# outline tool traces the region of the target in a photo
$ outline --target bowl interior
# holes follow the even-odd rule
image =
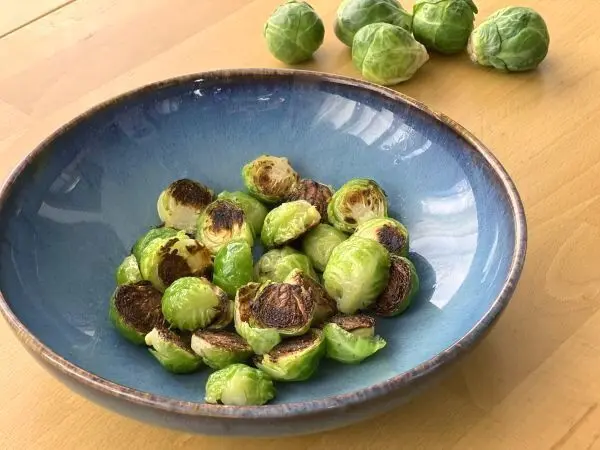
[[[164,371],[145,349],[130,345],[113,330],[108,318],[108,300],[114,288],[114,270],[139,236],[158,221],[155,204],[159,192],[171,181],[185,177],[201,180],[217,191],[243,189],[239,170],[245,162],[263,153],[287,156],[300,174],[338,187],[352,177],[372,177],[382,184],[389,197],[392,215],[405,223],[411,234],[411,254],[421,278],[421,295],[402,317],[378,320],[378,332],[387,339],[389,346],[359,366],[343,366],[325,361],[317,375],[306,383],[279,384],[277,403],[311,400],[362,389],[396,376],[437,355],[463,337],[486,314],[503,287],[515,252],[515,227],[513,211],[499,179],[482,156],[455,131],[414,107],[356,86],[313,77],[239,76],[181,81],[136,92],[91,113],[47,142],[45,150],[36,154],[15,181],[0,214],[0,288],[10,309],[31,333],[59,355],[91,373],[129,387],[177,399],[202,402],[208,369],[192,375],[173,375]]]

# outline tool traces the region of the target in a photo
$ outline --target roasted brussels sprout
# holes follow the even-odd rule
[[[310,59],[314,53],[323,43],[325,31],[322,20],[311,6],[303,1],[289,0],[282,4],[271,14],[264,27],[264,35],[269,51],[278,59],[287,64],[296,64]]]
[[[190,373],[196,371],[202,363],[201,357],[195,354],[190,346],[190,337],[186,335],[182,336],[166,328],[154,328],[151,332],[146,335],[145,340],[146,344],[151,347],[150,352],[166,370],[175,373]]]
[[[338,311],[347,314],[353,314],[359,310],[368,308],[383,291],[388,283],[390,262],[389,252],[379,243],[369,239],[353,236],[336,247],[333,251],[323,274],[324,286],[329,295],[336,300]]]
[[[387,196],[383,190],[374,180],[358,178],[349,181],[342,186],[339,190],[335,192],[331,201],[328,207],[328,215],[330,223],[336,228],[344,232],[351,233],[362,223],[374,218],[387,216],[388,206]]]
[[[410,79],[420,67],[428,61],[429,56],[425,47],[415,39],[411,33],[400,27],[384,23],[375,23],[361,28],[354,37],[352,49],[352,59],[355,66],[366,80],[383,85],[394,85]]]
[[[199,242],[189,237],[182,238],[177,236],[172,238],[154,239],[143,249],[140,261],[140,270],[143,278],[151,282],[156,289],[163,291],[176,280],[183,277],[196,276],[204,276],[212,270],[212,260],[209,250]]]
[[[342,242],[347,239],[347,235],[328,224],[320,224],[306,233],[302,240],[302,249],[308,257],[315,268],[321,272],[324,271],[333,249]]]
[[[213,192],[208,188],[202,184],[192,180],[186,179],[181,179],[170,184],[160,195],[157,202],[157,208],[160,219],[164,222],[165,226],[175,228],[190,233],[195,231],[197,219],[204,209],[211,203],[213,196]]]
[[[372,305],[372,309],[377,315],[384,316],[393,316],[403,313],[410,305],[412,300],[419,290],[419,279],[414,265],[408,258],[392,255],[389,273],[389,280],[385,289]]]
[[[251,226],[246,219],[243,209],[230,201],[221,199],[215,201],[208,206],[198,219],[197,238],[214,254],[233,240],[245,240],[251,247],[254,242],[254,234]]]
[[[122,262],[117,269],[115,276],[117,285],[129,284],[137,282],[142,281],[142,277],[139,268],[138,263],[134,255],[129,255]]]
[[[386,23],[395,25],[403,28],[410,32],[412,27],[412,17],[401,5],[397,0],[343,0],[337,11],[334,29],[336,35],[341,42],[350,47],[352,47],[355,34],[362,28],[367,25],[375,23]]]
[[[242,169],[242,175],[244,183],[251,195],[267,203],[273,204],[281,202],[289,195],[293,187],[299,180],[299,176],[290,165],[287,158],[263,155],[246,164]]]
[[[339,315],[332,318],[330,322],[325,325],[323,329],[326,345],[326,354],[328,358],[347,364],[357,364],[386,346],[386,341],[382,338],[378,336],[374,336],[374,330],[375,320],[371,317],[364,315],[347,316]]]
[[[332,188],[328,186],[309,179],[301,180],[295,185],[287,199],[287,202],[299,200],[304,200],[316,207],[321,217],[321,222],[327,222],[327,208],[333,194]]]
[[[238,335],[234,333],[226,331],[205,331],[195,332],[191,340],[191,347],[196,354],[200,356],[205,364],[214,369],[221,369],[235,363],[240,363],[250,358],[253,353],[251,347]]]
[[[304,335],[284,340],[269,352],[263,355],[259,355],[255,356],[254,361],[256,366],[267,374],[273,379],[279,381],[302,381],[311,377],[317,369],[320,361],[325,352],[325,344],[323,332],[317,329],[311,329]]]
[[[207,380],[205,400],[207,403],[242,406],[247,405],[263,405],[275,397],[276,390],[272,381],[266,373],[252,367],[240,363],[238,364],[233,364],[212,373]]]
[[[337,312],[336,302],[330,297],[322,286],[313,278],[308,275],[300,269],[294,269],[286,278],[283,282],[301,286],[306,290],[311,293],[315,309],[312,324],[317,325],[322,323]]]
[[[217,253],[214,260],[213,279],[213,283],[220,287],[230,296],[234,297],[238,289],[242,286],[252,281],[253,277],[253,261],[252,250],[247,241],[240,240],[230,242]]]
[[[475,14],[479,11],[472,0],[416,0],[413,10],[413,31],[415,38],[429,49],[445,54],[453,54],[464,50],[474,26]]]
[[[228,298],[226,294],[219,288],[215,285],[215,292],[219,298],[219,302],[218,313],[216,317],[212,323],[207,327],[210,330],[221,330],[225,328],[231,324],[233,320],[234,316],[234,302]]]
[[[141,260],[141,256],[142,252],[153,240],[161,238],[161,239],[174,237],[177,236],[183,238],[189,237],[184,232],[170,227],[162,227],[152,228],[145,234],[138,239],[133,247],[131,252],[135,257],[139,263]]]
[[[113,294],[110,303],[109,318],[119,333],[132,342],[139,345],[144,344],[145,335],[150,332],[153,328],[162,324],[164,320],[161,310],[161,302],[162,294],[158,291],[147,281],[142,281],[131,284],[125,284],[118,287]]]
[[[284,203],[270,211],[265,218],[261,235],[261,239],[263,243],[267,248],[284,245],[296,239],[319,223],[321,217],[317,209],[305,200],[295,201]]]
[[[362,223],[355,231],[354,236],[362,237],[374,240],[383,245],[390,253],[405,256],[408,254],[409,240],[408,232],[404,225],[392,218],[384,217],[386,218],[376,218]]]
[[[477,27],[471,34],[468,44],[468,51],[472,61],[484,66],[491,66],[502,71],[515,72],[526,71],[534,69],[544,60],[548,52],[550,39],[548,30],[544,20],[534,9],[523,7],[508,7],[495,12]]]
[[[287,246],[279,249],[273,249],[263,254],[257,262],[255,266],[255,276],[257,281],[264,282],[268,281],[279,282],[283,282],[290,272],[296,269],[300,269],[313,279],[317,281],[317,276],[307,256]]]
[[[255,236],[260,236],[264,220],[269,210],[257,199],[243,192],[237,191],[233,192],[223,191],[217,197],[217,199],[229,200],[238,206],[243,209],[246,219],[251,225],[254,232]]]

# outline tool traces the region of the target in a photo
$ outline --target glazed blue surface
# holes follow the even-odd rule
[[[386,348],[359,366],[342,366],[325,361],[316,377],[305,383],[280,384],[275,403],[298,402],[347,393],[383,382],[428,360],[457,342],[483,317],[503,288],[515,250],[515,226],[510,205],[496,176],[482,158],[455,132],[413,107],[374,94],[357,87],[307,79],[284,78],[270,81],[248,78],[229,81],[200,80],[136,94],[93,114],[48,144],[52,150],[38,154],[18,178],[0,216],[0,288],[12,312],[39,339],[60,356],[90,372],[124,386],[175,399],[203,402],[207,368],[194,375],[172,375],[163,370],[145,349],[130,345],[113,330],[108,318],[108,302],[114,287],[114,271],[140,234],[158,222],[155,205],[159,192],[173,180],[189,176],[210,185],[215,191],[243,189],[239,170],[245,162],[263,153],[287,156],[300,174],[338,187],[353,176],[377,179],[389,196],[391,214],[406,225],[411,235],[411,255],[421,278],[421,292],[414,304],[402,317],[378,320],[377,331],[389,341]]]

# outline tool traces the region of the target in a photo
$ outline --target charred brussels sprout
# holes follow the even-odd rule
[[[117,285],[129,284],[137,282],[142,281],[142,277],[139,268],[138,263],[134,255],[128,255],[118,267],[115,275],[116,279]]]
[[[403,313],[410,305],[412,300],[419,290],[419,279],[415,268],[412,262],[408,258],[392,255],[389,273],[389,280],[385,289],[372,305],[372,309],[377,315],[384,316],[393,316]]]
[[[284,201],[300,178],[289,163],[287,158],[263,155],[245,165],[242,170],[242,175],[244,183],[251,195],[267,203],[274,204]]]
[[[317,281],[317,276],[307,256],[302,254],[290,247],[282,247],[284,248],[271,250],[262,255],[255,265],[255,274],[257,281],[264,282],[268,281],[279,282],[283,282],[290,272],[296,269],[300,269],[313,279]]]
[[[300,269],[294,269],[286,278],[283,282],[301,286],[306,290],[311,293],[313,302],[315,307],[312,324],[315,325],[322,323],[337,312],[337,307],[335,301],[330,297],[322,286],[314,279]]]
[[[387,216],[388,206],[387,197],[384,191],[375,181],[368,179],[352,179],[343,185],[339,190],[335,192],[331,201],[328,207],[328,215],[330,223],[336,228],[344,232],[351,233],[362,223],[374,218]]]
[[[232,192],[224,191],[219,194],[217,198],[219,199],[231,201],[238,206],[243,209],[246,219],[251,225],[256,237],[259,236],[261,232],[264,220],[269,210],[260,201],[249,195],[243,192],[238,191]]]
[[[247,405],[262,405],[274,398],[276,393],[274,385],[268,375],[261,371],[243,364],[234,364],[228,366],[213,373],[209,377],[205,388],[206,392],[205,399],[206,403],[242,406]]]
[[[214,369],[221,369],[235,363],[240,363],[250,358],[253,353],[251,347],[238,335],[234,333],[226,331],[197,331],[192,337],[191,342],[191,346],[195,353],[200,356],[205,364]]]
[[[247,221],[243,209],[232,202],[220,199],[214,202],[209,205],[198,219],[197,238],[214,254],[233,240],[244,240],[252,247],[254,240],[252,226]]]
[[[383,245],[390,253],[405,256],[408,254],[409,240],[408,232],[404,225],[394,219],[385,217],[387,218],[380,218],[372,219],[362,224],[356,229],[355,236],[371,239],[376,241]]]
[[[144,344],[145,335],[150,332],[153,328],[162,324],[164,320],[161,310],[161,302],[162,294],[157,290],[147,281],[141,281],[136,283],[119,286],[115,291],[111,299],[109,316],[117,331],[127,339],[132,342],[139,345]]]
[[[325,352],[325,344],[323,332],[317,329],[311,329],[304,335],[284,340],[269,352],[263,355],[255,356],[254,361],[256,366],[267,374],[273,379],[279,381],[302,381],[311,377],[317,369],[320,361]]]
[[[185,231],[191,233],[195,231],[197,219],[204,209],[211,203],[213,196],[213,192],[202,184],[192,180],[186,179],[182,179],[174,182],[167,187],[160,195],[157,202],[157,208],[159,216],[166,226]]]
[[[182,336],[166,328],[154,328],[151,332],[146,335],[145,340],[146,344],[151,347],[150,352],[159,362],[168,371],[181,374],[194,372],[199,368],[202,362],[201,357],[195,354],[190,346],[190,340],[189,336]]]
[[[131,252],[135,257],[139,263],[141,260],[141,256],[143,251],[153,240],[158,239],[170,238],[173,237],[178,236],[182,238],[186,238],[185,232],[180,231],[173,228],[165,227],[159,227],[151,229],[145,234],[138,239],[133,247]]]
[[[213,283],[220,287],[229,295],[233,298],[240,287],[252,281],[253,275],[253,261],[252,250],[249,244],[245,241],[231,241],[216,254],[214,261]]]
[[[304,200],[316,207],[321,217],[321,222],[327,222],[327,208],[333,194],[333,190],[328,186],[309,179],[303,179],[295,185],[287,199],[287,202],[299,200]]]
[[[323,330],[326,343],[326,354],[328,358],[347,364],[357,364],[386,346],[386,342],[383,338],[374,335],[375,320],[371,317],[364,315],[347,316],[339,315],[331,319],[330,323],[326,324]]]
[[[300,200],[285,203],[275,208],[268,213],[265,219],[261,235],[261,240],[267,248],[284,245],[296,239],[319,223],[321,217],[317,209],[305,200]]]
[[[389,252],[380,244],[372,240],[354,236],[335,247],[323,274],[324,286],[329,295],[336,300],[337,306],[339,311],[346,314],[353,314],[359,310],[368,308],[383,291],[388,283],[390,260]]]
[[[316,269],[322,272],[324,271],[333,249],[342,242],[347,239],[346,235],[332,226],[327,224],[320,224],[306,233],[302,240],[302,249],[308,257]]]

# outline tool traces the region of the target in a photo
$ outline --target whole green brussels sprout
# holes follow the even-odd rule
[[[392,255],[389,273],[389,280],[387,286],[371,306],[374,313],[381,316],[395,316],[400,314],[407,309],[418,292],[420,285],[418,276],[414,265],[408,258]]]
[[[416,0],[413,9],[413,29],[414,37],[428,49],[445,54],[457,53],[465,49],[470,35],[474,26],[475,14],[479,11],[472,0]]]
[[[374,240],[383,245],[390,253],[404,256],[408,255],[409,239],[408,231],[405,226],[393,218],[386,217],[372,219],[362,223],[355,231],[354,236],[362,237]]]
[[[306,233],[302,240],[302,249],[308,257],[315,268],[321,272],[324,271],[333,249],[349,237],[329,224],[320,224]]]
[[[167,328],[162,327],[160,328],[155,328],[145,336],[145,342],[150,347],[149,351],[164,368],[170,372],[175,373],[190,373],[195,371],[201,366],[202,362],[201,357],[194,353],[190,345],[190,337],[186,335],[180,335]]]
[[[289,0],[276,8],[267,21],[264,27],[264,35],[269,51],[278,59],[287,64],[296,64],[308,60],[321,45],[324,39],[325,30],[322,20],[311,6],[303,1]]]
[[[337,246],[333,251],[323,274],[324,286],[327,292],[336,302],[339,311],[346,314],[353,314],[360,310],[368,308],[384,290],[388,282],[389,275],[390,259],[388,251],[379,243],[369,239],[353,236]]]
[[[326,345],[326,354],[328,358],[347,364],[357,364],[386,346],[386,342],[383,338],[374,335],[374,330],[375,320],[371,317],[360,314],[353,316],[338,315],[332,318],[330,322],[325,325],[323,329]]]
[[[397,0],[344,0],[340,5],[337,11],[334,28],[335,33],[339,40],[347,46],[352,47],[355,34],[362,28],[367,25],[375,23],[386,23],[398,26],[403,28],[410,32],[412,27],[412,16],[402,6]]]
[[[251,347],[247,344],[245,340],[235,333],[227,331],[215,331],[203,330],[193,333],[191,340],[191,347],[196,354],[200,356],[205,364],[214,369],[221,369],[232,364],[244,362],[253,354]]]
[[[117,285],[129,284],[141,281],[142,279],[137,260],[134,255],[129,255],[122,262],[117,269],[115,276]]]
[[[159,216],[166,226],[191,233],[195,231],[197,219],[200,214],[212,201],[213,195],[213,191],[200,183],[189,179],[181,179],[170,184],[160,195],[157,202],[157,209]]]
[[[270,204],[282,202],[290,193],[292,189],[299,180],[299,176],[295,170],[291,167],[287,158],[267,155],[262,155],[242,167],[242,176],[244,183],[250,194],[260,200]]]
[[[320,221],[321,217],[316,207],[304,200],[295,201],[284,203],[270,211],[265,218],[261,235],[261,239],[265,247],[269,248],[284,245],[298,238],[307,231],[317,225]]]
[[[154,240],[160,238],[168,238],[177,236],[183,238],[187,238],[185,232],[171,228],[162,226],[150,229],[150,230],[138,239],[132,248],[131,252],[135,257],[140,264],[142,251]]]
[[[374,23],[361,28],[354,37],[352,49],[352,61],[365,79],[383,85],[394,85],[410,79],[429,58],[426,48],[414,38],[412,34],[401,27],[384,23]]]
[[[246,241],[239,240],[230,242],[217,253],[214,260],[213,279],[213,283],[222,289],[233,298],[240,287],[253,280],[253,263],[252,250],[250,246]]]
[[[211,203],[198,218],[197,229],[197,237],[209,250],[213,254],[215,254],[233,240],[245,240],[251,247],[254,242],[254,232],[247,220],[243,209],[238,206],[229,200],[219,199]]]
[[[261,232],[264,220],[269,210],[260,201],[249,195],[243,192],[237,191],[232,192],[224,191],[217,196],[217,199],[229,200],[238,206],[243,209],[246,218],[251,225],[254,232],[255,236],[259,236]]]
[[[242,406],[249,405],[263,405],[275,397],[276,391],[273,382],[267,374],[258,369],[239,363],[233,364],[212,373],[207,380],[205,391],[206,391],[205,399],[206,403]]]
[[[497,69],[510,72],[528,71],[534,69],[544,60],[548,53],[550,38],[545,21],[537,12],[530,8],[522,7],[507,7],[496,12],[489,17],[472,32],[468,45],[468,51],[472,61],[483,66],[491,66]]]
[[[255,266],[255,276],[257,281],[264,282],[268,281],[279,282],[283,282],[288,275],[295,269],[300,269],[313,279],[317,281],[317,276],[310,262],[309,258],[305,255],[288,246],[278,249],[273,249],[267,252],[260,257]]]

